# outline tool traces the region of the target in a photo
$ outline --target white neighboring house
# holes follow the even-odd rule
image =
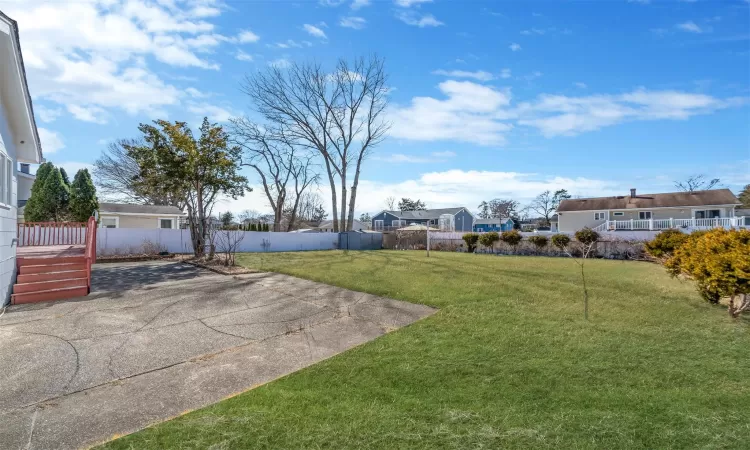
[[[631,189],[630,195],[607,197],[572,199],[563,200],[557,209],[559,231],[569,233],[587,227],[600,231],[658,230],[677,228],[688,231],[720,227],[729,228],[746,226],[744,218],[736,215],[735,209],[740,203],[734,194],[728,189],[717,189],[700,191],[647,194],[637,194],[636,189]]]
[[[18,196],[18,178],[17,163],[39,164],[43,161],[41,145],[34,117],[31,99],[26,78],[16,22],[0,12],[0,304],[5,304],[10,300],[11,287],[15,280],[18,212],[17,204]]]
[[[105,228],[177,229],[179,228],[181,221],[185,220],[186,215],[178,208],[174,206],[158,205],[145,205],[110,203],[103,203],[99,202],[99,227]]]

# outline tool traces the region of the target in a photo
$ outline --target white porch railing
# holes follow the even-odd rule
[[[712,228],[750,228],[746,221],[746,217],[733,217],[731,218],[684,219],[675,219],[619,220],[608,220],[593,228],[596,232],[626,230],[661,230],[673,228],[707,229]]]

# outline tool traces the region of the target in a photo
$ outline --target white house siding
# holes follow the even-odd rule
[[[703,206],[700,207],[662,208],[630,210],[609,210],[609,220],[627,221],[628,220],[639,220],[641,211],[651,211],[653,220],[671,219],[690,219],[694,217],[693,210],[720,210],[721,217],[731,217],[732,208],[713,206]],[[595,213],[601,211],[581,211],[579,212],[563,212],[559,213],[559,230],[563,232],[574,232],[586,227],[593,228],[603,223],[605,220],[594,220]],[[615,212],[620,213],[624,215],[615,215]],[[607,212],[607,210],[603,210],[600,212]]]
[[[10,205],[0,205],[0,306],[8,303],[10,299],[11,287],[15,280],[15,266],[16,246],[15,241],[17,229],[17,185],[15,169],[16,154],[7,118],[6,108],[0,96],[0,152],[7,154],[13,162],[12,196]]]
[[[100,218],[111,218],[118,217],[119,223],[118,228],[131,228],[154,229],[160,228],[159,225],[159,218],[169,219],[173,219],[173,227],[176,228],[179,226],[179,217],[167,215],[161,216],[150,216],[128,215],[122,215],[108,214],[105,212],[100,212]]]
[[[572,232],[577,231],[585,227],[590,227],[592,228],[604,223],[604,220],[595,220],[595,211],[584,211],[582,212],[562,212],[558,213],[558,227],[561,232]]]

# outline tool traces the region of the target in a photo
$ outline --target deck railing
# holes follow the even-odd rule
[[[73,245],[81,245],[86,243],[86,237],[87,223],[83,222],[26,222],[17,224],[18,247],[42,246]]]
[[[712,228],[750,228],[747,224],[745,217],[732,217],[728,218],[685,219],[658,219],[608,220],[592,229],[599,232],[606,231],[633,230],[661,230],[673,228],[707,229]]]
[[[85,253],[87,276],[87,281],[88,291],[90,294],[91,288],[91,268],[96,259],[96,239],[97,223],[95,217],[90,217],[87,223],[85,245],[86,243]]]

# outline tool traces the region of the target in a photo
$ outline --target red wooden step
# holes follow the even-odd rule
[[[84,270],[70,270],[66,271],[62,271],[41,273],[23,274],[19,274],[16,282],[20,284],[54,280],[62,280],[76,278],[86,278],[88,273]]]
[[[86,263],[65,263],[63,264],[50,264],[28,265],[19,267],[19,274],[30,274],[54,272],[76,270],[86,270]]]
[[[88,283],[87,278],[74,278],[58,280],[40,281],[36,282],[15,284],[13,288],[13,293],[15,294],[44,291],[63,288],[76,287],[87,287]]]
[[[69,299],[88,295],[88,288],[85,286],[81,287],[72,287],[25,293],[13,294],[11,302],[13,304],[18,304],[42,302],[56,300]]]
[[[73,256],[51,257],[17,257],[16,259],[18,267],[33,265],[63,264],[66,263],[85,263],[85,258],[82,254],[81,256]]]

